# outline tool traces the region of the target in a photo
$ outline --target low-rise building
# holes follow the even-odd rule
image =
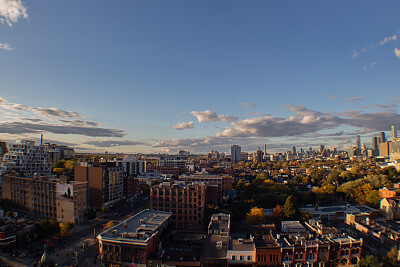
[[[149,258],[157,252],[161,243],[161,238],[164,232],[170,224],[172,213],[152,210],[144,210],[115,226],[101,233],[97,238],[99,241],[99,252],[103,266],[132,266],[130,265],[146,267],[149,259]]]

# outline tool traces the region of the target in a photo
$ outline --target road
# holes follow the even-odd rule
[[[125,219],[135,214],[146,207],[149,202],[149,198],[145,198],[140,201],[133,204],[127,205],[119,209],[118,213],[110,212],[112,214],[106,217],[110,219],[97,218],[90,222],[78,225],[73,228],[69,237],[65,237],[61,240],[54,240],[54,251],[49,252],[50,259],[60,266],[75,266],[76,262],[78,262],[78,266],[100,266],[100,263],[96,260],[98,253],[98,243],[95,237],[103,231],[104,231],[104,225],[111,221],[117,224],[121,222]],[[41,251],[35,255],[32,253],[25,258],[17,259],[4,254],[0,254],[0,266],[33,266],[34,263],[39,261],[43,253],[43,242],[38,241],[26,248],[30,251]]]

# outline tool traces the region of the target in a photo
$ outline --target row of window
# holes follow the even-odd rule
[[[244,255],[241,255],[237,257],[236,255],[232,255],[232,260],[238,260],[242,261],[246,260],[244,259],[247,258],[247,261],[251,261],[252,260],[252,256],[250,255],[246,256],[248,257],[242,256]]]

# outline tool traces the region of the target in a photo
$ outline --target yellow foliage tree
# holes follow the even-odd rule
[[[115,224],[111,221],[110,221],[105,225],[104,229],[108,229],[113,227],[114,225]]]
[[[262,208],[255,207],[254,206],[246,216],[246,221],[250,224],[257,224],[264,223],[266,220],[266,216],[265,216]]]

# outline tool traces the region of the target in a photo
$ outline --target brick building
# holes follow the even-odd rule
[[[194,174],[196,175],[183,175],[179,177],[180,182],[181,181],[196,182],[204,182],[208,184],[209,185],[216,185],[218,188],[218,197],[221,201],[222,200],[228,190],[232,190],[233,181],[233,177],[230,176],[214,175]]]
[[[75,181],[79,181],[88,182],[88,204],[92,207],[99,207],[112,205],[123,199],[123,166],[115,166],[115,162],[90,163],[82,162],[80,165],[75,167]]]
[[[103,266],[146,266],[150,256],[157,252],[157,251],[160,246],[160,238],[168,226],[172,215],[170,212],[166,212],[150,210],[144,210],[115,226],[101,233],[97,238],[99,241],[99,252]]]
[[[150,208],[156,210],[172,212],[173,225],[176,229],[187,230],[203,230],[205,227],[205,211],[207,202],[206,195],[208,186],[202,182],[195,182],[191,183],[185,182],[164,182],[162,183],[151,187],[150,194]]]

